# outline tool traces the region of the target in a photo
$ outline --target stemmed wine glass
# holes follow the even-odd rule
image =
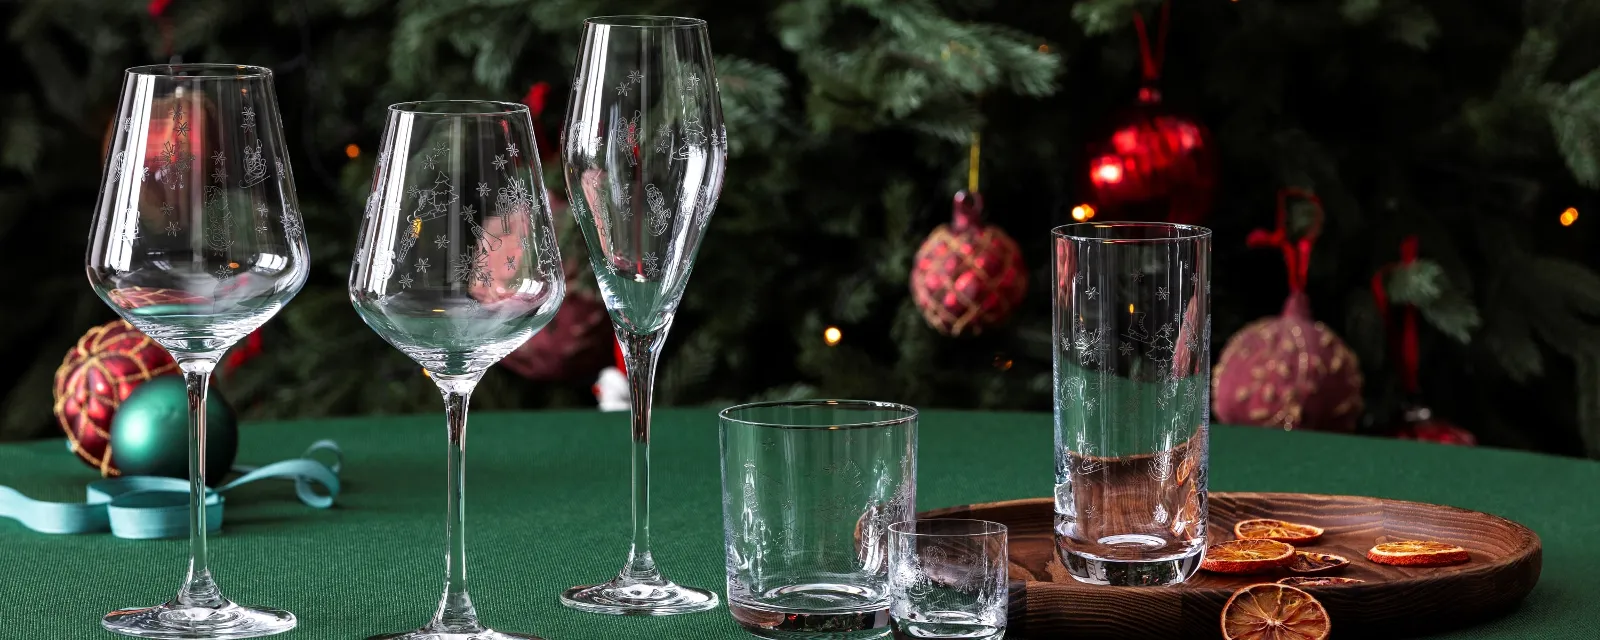
[[[96,293],[120,315],[167,350],[179,364],[188,388],[191,558],[188,573],[176,598],[160,606],[119,610],[106,615],[101,624],[115,633],[150,638],[250,638],[289,631],[297,622],[290,612],[236,605],[223,596],[209,569],[206,538],[205,405],[210,373],[229,347],[271,318],[299,291],[307,279],[309,258],[269,68],[214,64],[137,66],[126,73],[87,251],[87,275]]]
[[[481,625],[465,584],[464,451],[469,396],[487,369],[522,344],[554,317],[565,294],[565,281],[527,107],[519,104],[477,101],[431,101],[391,105],[348,285],[356,311],[375,332],[421,365],[443,393],[448,427],[446,573],[443,596],[431,621],[418,631],[374,637],[407,640],[497,640],[534,637],[496,632]]]
[[[692,265],[722,185],[727,145],[716,75],[704,20],[672,17],[624,16],[586,19],[561,146],[571,209],[585,236],[589,257],[624,355],[632,402],[633,540],[627,561],[616,578],[600,585],[573,587],[562,595],[563,605],[595,613],[665,615],[711,609],[719,600],[711,591],[674,584],[662,575],[651,552],[649,530],[649,454],[651,395],[658,356],[689,278]]]

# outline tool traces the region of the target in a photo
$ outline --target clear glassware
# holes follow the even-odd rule
[[[623,16],[586,19],[561,146],[570,206],[586,240],[591,264],[624,355],[632,402],[632,545],[619,575],[603,584],[573,587],[561,595],[562,604],[585,611],[608,614],[668,615],[707,610],[719,602],[712,591],[675,584],[661,572],[650,546],[649,455],[651,396],[659,353],[675,315],[722,184],[727,145],[716,75],[704,20],[648,16]]]
[[[187,384],[190,422],[190,565],[177,597],[160,606],[119,610],[104,616],[103,627],[118,634],[151,638],[243,638],[265,636],[294,629],[296,618],[287,611],[239,606],[224,597],[209,568],[205,512],[205,402],[211,372],[223,354],[239,340],[274,316],[306,283],[309,259],[270,70],[262,67],[215,64],[137,66],[126,73],[87,250],[87,276],[96,293],[120,315],[171,353],[179,364]]]
[[[849,639],[882,638],[890,635],[887,534],[891,524],[914,518],[916,493],[917,411],[909,406],[882,402],[817,400],[747,404],[726,409],[720,415],[727,591],[731,615],[744,629],[759,637],[791,639],[810,638]]]
[[[971,639],[998,640],[1004,637],[1007,624],[1008,574],[1007,528],[1002,524],[981,520],[953,519],[931,519],[899,522],[889,526],[889,577],[891,597],[891,615],[897,636],[922,639]]]
[[[1210,356],[1209,343],[1210,230],[1200,227],[1159,223],[1078,223],[1054,229],[1054,352],[1056,479],[1055,502],[1057,553],[1070,574],[1082,582],[1106,585],[1165,585],[1183,582],[1197,570],[1206,544]]]
[[[374,637],[403,640],[501,640],[534,636],[496,632],[482,626],[467,590],[465,559],[464,458],[468,407],[471,393],[485,371],[545,326],[554,316],[565,295],[565,281],[527,107],[520,104],[477,101],[431,101],[391,105],[348,285],[355,310],[376,333],[424,367],[444,397],[447,421],[447,465],[446,572],[444,591],[433,618],[418,631]]]

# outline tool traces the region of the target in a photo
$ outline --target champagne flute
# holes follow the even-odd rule
[[[589,256],[624,355],[632,402],[632,546],[619,576],[603,584],[575,587],[562,594],[562,604],[585,611],[609,614],[669,615],[711,609],[719,602],[709,590],[677,585],[663,576],[651,552],[649,522],[649,452],[651,396],[658,356],[680,301],[722,184],[727,146],[716,76],[704,20],[648,16],[622,16],[587,19],[561,145],[571,209],[585,235]]]
[[[96,293],[120,315],[167,350],[177,360],[188,388],[191,555],[188,572],[176,598],[160,606],[119,610],[104,616],[103,627],[118,634],[151,638],[252,638],[294,629],[296,618],[288,611],[240,606],[224,597],[209,568],[206,523],[205,403],[211,371],[229,347],[274,316],[306,283],[309,258],[269,68],[212,64],[138,66],[127,71],[85,259],[88,278]]]
[[[417,631],[373,637],[400,640],[500,640],[533,636],[495,632],[482,626],[468,592],[465,571],[464,452],[469,396],[487,369],[530,338],[554,317],[565,294],[565,282],[527,107],[519,104],[477,101],[431,101],[391,105],[350,277],[349,290],[358,315],[380,336],[424,367],[444,397],[448,429],[446,563],[444,591],[432,620]]]

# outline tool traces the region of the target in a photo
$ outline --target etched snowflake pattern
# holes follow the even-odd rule
[[[504,168],[508,163],[503,155],[496,155],[493,164],[497,170],[504,170]]]
[[[525,215],[532,210],[534,203],[534,197],[526,182],[520,175],[509,178],[507,185],[497,191],[496,206],[496,215],[502,216],[515,215]]]
[[[1135,284],[1141,284],[1145,274],[1141,272],[1134,272],[1129,274]]]
[[[484,270],[478,250],[470,250],[465,254],[456,256],[451,263],[449,279],[456,282],[465,283],[475,282],[478,278],[478,274]]]
[[[654,148],[655,152],[662,154],[670,154],[672,150],[672,127],[670,122],[662,122],[655,133],[655,139]]]
[[[1103,364],[1105,347],[1104,340],[1104,327],[1098,327],[1090,332],[1085,324],[1080,319],[1074,332],[1072,348],[1077,352],[1082,366],[1090,366]]]
[[[1098,295],[1098,291],[1096,287],[1089,287],[1085,292],[1086,297],[1090,300],[1094,300]]]
[[[410,274],[402,274],[398,281],[402,288],[409,289],[412,285],[414,281]]]
[[[214,277],[219,280],[226,280],[230,279],[234,276],[234,272],[226,265],[219,265],[213,272]]]
[[[225,182],[228,174],[225,167],[226,159],[225,154],[219,150],[211,156],[214,166],[211,177],[214,182],[221,183]]]
[[[632,194],[630,189],[623,188],[616,191],[615,197],[621,207],[630,207]]]
[[[1159,300],[1166,301],[1170,299],[1170,292],[1168,287],[1158,287],[1157,289],[1156,296]]]
[[[520,153],[517,145],[513,142],[507,142],[507,155],[512,158],[518,157]]]
[[[250,106],[246,106],[241,113],[241,129],[254,133],[256,125],[256,114]]]
[[[421,163],[424,169],[429,170],[436,170],[437,164],[437,160],[433,154],[429,153],[424,155]]]
[[[1121,342],[1120,344],[1119,351],[1123,357],[1131,356],[1134,349],[1130,343],[1126,342]]]
[[[645,254],[643,259],[644,267],[644,276],[648,278],[654,278],[660,275],[659,258],[652,252]]]
[[[166,224],[165,229],[168,236],[175,236],[178,234],[179,228],[178,224],[174,221],[169,220]]]
[[[477,187],[477,192],[480,198],[487,197],[491,190],[486,182],[480,182]]]
[[[442,249],[449,245],[450,241],[446,235],[440,234],[433,240],[437,248]]]
[[[629,96],[632,88],[632,84],[628,82],[624,81],[618,84],[616,88],[617,95],[622,96]]]
[[[270,208],[264,203],[258,203],[256,209],[258,213],[264,216],[268,215],[270,212]]]
[[[507,271],[515,271],[516,265],[516,258],[513,256],[506,256],[505,260],[505,264]]]

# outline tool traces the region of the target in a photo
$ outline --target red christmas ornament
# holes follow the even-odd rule
[[[1312,246],[1321,226],[1321,203],[1313,194],[1291,189],[1279,193],[1277,229],[1271,233],[1260,230],[1251,233],[1248,242],[1252,246],[1276,246],[1282,250],[1288,267],[1290,294],[1279,317],[1261,319],[1246,326],[1229,339],[1213,372],[1213,409],[1219,422],[1345,432],[1354,432],[1363,407],[1361,370],[1356,356],[1330,328],[1311,319],[1309,301],[1304,292]],[[1315,206],[1316,222],[1306,235],[1291,241],[1287,231],[1287,202],[1290,195],[1305,198]]]
[[[570,290],[550,323],[501,361],[506,368],[528,379],[538,381],[562,381],[576,379],[591,379],[610,363],[614,338],[607,311],[601,302],[591,295]]]
[[[1162,66],[1170,6],[1163,4],[1159,36],[1153,52],[1142,16],[1135,14],[1135,25],[1139,37],[1144,82],[1136,105],[1113,121],[1109,139],[1088,145],[1088,178],[1093,201],[1099,212],[1114,219],[1164,219],[1173,223],[1194,224],[1202,222],[1210,210],[1216,179],[1216,161],[1208,129],[1191,118],[1171,112],[1161,105],[1159,90],[1155,88]]]
[[[115,411],[137,386],[157,376],[178,371],[178,366],[166,350],[122,319],[90,329],[69,352],[56,372],[54,382],[54,413],[71,443],[71,449],[86,463],[100,470],[105,477],[118,475],[109,446],[111,423]]]
[[[1006,320],[1024,297],[1027,284],[1026,270],[1018,244],[1000,228],[982,223],[982,196],[974,192],[962,191],[954,196],[953,223],[936,227],[915,254],[910,280],[913,298],[929,325],[941,333],[950,336],[975,335]]]
[[[1411,404],[1404,412],[1402,423],[1394,435],[1400,439],[1429,441],[1445,444],[1472,446],[1478,444],[1475,435],[1460,427],[1433,417],[1432,409],[1420,403],[1421,396],[1419,375],[1420,351],[1418,336],[1417,311],[1413,305],[1405,305],[1400,317],[1398,333],[1390,332],[1390,349],[1399,365],[1403,389]],[[1372,279],[1372,288],[1376,305],[1386,328],[1391,327],[1390,305],[1384,278],[1396,268],[1414,264],[1419,254],[1419,240],[1414,235],[1403,238],[1400,249],[1400,261],[1380,269]]]

